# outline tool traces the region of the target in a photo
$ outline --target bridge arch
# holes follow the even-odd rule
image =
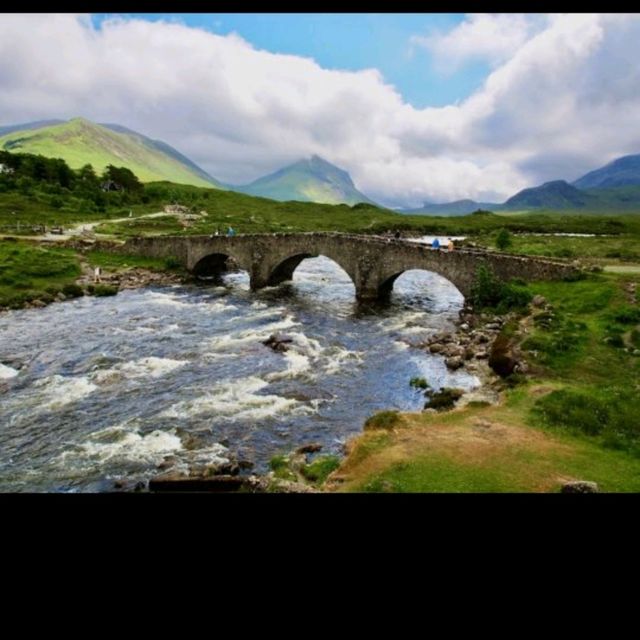
[[[324,257],[331,261],[341,269],[349,278],[355,287],[355,279],[349,267],[343,264],[339,257],[330,254],[333,252],[320,251],[315,253],[305,252],[297,252],[285,258],[278,259],[270,271],[267,282],[269,286],[275,286],[283,282],[292,280],[294,272],[303,261],[310,258]]]
[[[397,272],[387,277],[380,283],[378,291],[379,299],[384,300],[389,300],[393,292],[397,281],[403,276],[409,274],[425,274],[430,276],[431,282],[428,283],[429,290],[420,291],[421,293],[438,292],[444,283],[453,287],[459,296],[464,299],[466,297],[464,292],[458,284],[454,280],[436,270],[423,267],[411,267]]]
[[[232,266],[240,269],[244,268],[233,255],[227,252],[215,252],[206,254],[197,260],[191,269],[192,273],[199,278],[208,278],[218,276],[228,271]]]

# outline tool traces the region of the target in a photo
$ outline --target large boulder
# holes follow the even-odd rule
[[[448,368],[452,370],[456,370],[462,367],[464,363],[462,357],[458,356],[453,356],[445,359],[445,364]]]
[[[571,481],[563,484],[561,489],[561,493],[599,493],[599,488],[596,482],[589,481]]]
[[[502,334],[497,337],[492,346],[488,360],[488,364],[495,373],[501,377],[504,378],[512,374],[517,364],[517,361],[513,353],[513,346],[509,338]]]

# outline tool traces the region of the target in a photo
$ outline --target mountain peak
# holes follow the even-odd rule
[[[375,204],[363,194],[357,190],[348,172],[334,165],[314,153],[308,158],[302,159],[275,172],[259,179],[248,185],[236,187],[236,190],[253,195],[265,197],[281,201],[293,200],[333,204],[347,204],[352,205],[361,202]]]

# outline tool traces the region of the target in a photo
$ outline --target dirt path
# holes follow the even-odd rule
[[[143,214],[138,216],[110,219],[103,219],[98,221],[78,223],[71,226],[62,234],[57,234],[47,233],[43,235],[34,235],[24,236],[25,239],[56,242],[57,241],[65,241],[75,237],[96,237],[98,236],[109,237],[103,234],[95,234],[94,229],[99,225],[105,223],[117,223],[149,218],[153,218],[165,216],[174,216],[178,217],[182,214],[177,213],[155,212],[148,214]],[[0,238],[5,238],[10,237],[14,238],[17,236],[10,234],[0,234]]]

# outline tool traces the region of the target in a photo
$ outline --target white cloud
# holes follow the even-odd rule
[[[485,60],[494,65],[501,63],[508,59],[535,33],[544,27],[546,21],[544,16],[533,14],[469,14],[464,21],[446,33],[435,31],[425,36],[415,35],[411,37],[410,42],[414,47],[423,47],[431,52],[435,64],[438,69],[445,72],[453,72],[469,60]]]
[[[470,51],[484,51],[496,67],[479,90],[463,102],[440,108],[414,109],[374,68],[355,72],[322,69],[313,59],[258,50],[235,34],[223,36],[179,24],[116,19],[95,30],[86,16],[4,14],[0,20],[0,124],[80,115],[99,122],[116,122],[170,143],[222,181],[243,183],[305,156],[317,154],[349,171],[360,190],[389,205],[417,205],[424,200],[441,201],[468,197],[485,200],[506,198],[517,190],[553,178],[574,179],[618,155],[640,151],[640,15],[563,15],[503,18],[472,16],[440,40],[441,51],[449,42],[452,58],[461,64]]]

